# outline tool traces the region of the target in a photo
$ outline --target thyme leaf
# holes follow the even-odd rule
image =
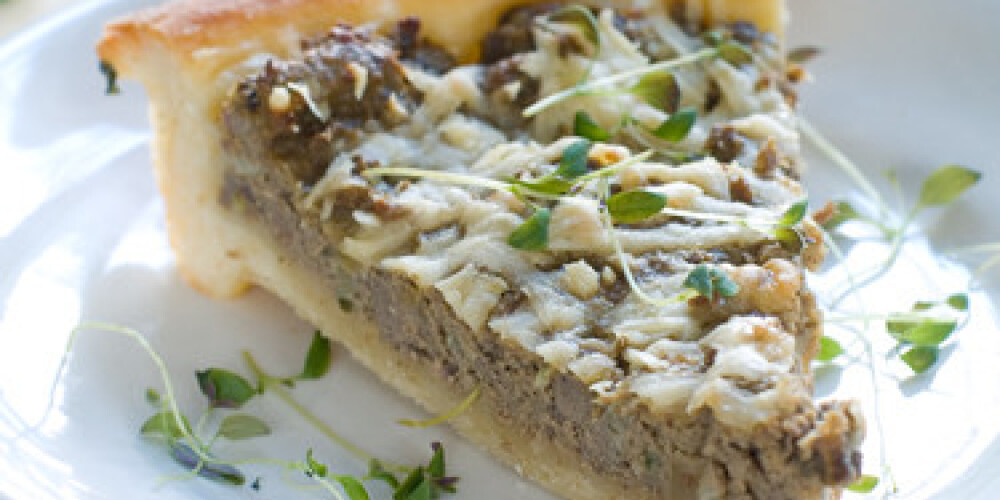
[[[312,475],[320,477],[326,477],[328,473],[328,466],[315,460],[312,448],[308,448],[306,455],[306,464],[307,468],[305,472],[308,475]]]
[[[183,415],[176,414],[172,411],[161,411],[148,418],[140,428],[140,432],[144,435],[159,435],[169,440],[182,438],[186,434],[192,434],[191,426],[187,418]],[[178,421],[182,422],[183,428],[177,423]]]
[[[920,346],[936,346],[948,339],[957,327],[957,321],[953,319],[929,318],[917,321],[909,319],[902,319],[897,315],[891,315],[886,323],[886,327],[890,334],[899,341]]]
[[[230,440],[240,440],[269,435],[271,430],[268,424],[262,420],[251,415],[243,414],[233,414],[225,417],[222,421],[218,431],[218,435]]]
[[[331,345],[329,340],[318,330],[313,333],[313,338],[307,353],[302,373],[297,378],[312,380],[322,378],[329,370],[331,362]]]
[[[557,169],[556,174],[566,179],[573,179],[587,174],[589,170],[587,165],[589,152],[593,145],[591,141],[586,139],[581,139],[567,146],[562,155]]]
[[[544,207],[536,209],[532,215],[509,235],[507,241],[510,246],[522,250],[541,250],[547,247],[548,243],[548,230],[551,217],[551,213],[549,209]]]
[[[670,71],[661,70],[642,75],[637,83],[627,91],[632,94],[642,99],[655,108],[668,113],[674,113],[679,106],[681,93],[675,76]]]
[[[219,408],[239,408],[258,392],[241,376],[227,370],[214,368],[195,373],[199,387],[204,395],[208,398],[212,407]]]
[[[777,223],[778,227],[785,228],[789,228],[796,225],[802,221],[807,211],[808,204],[808,200],[804,199],[793,204],[782,214]]]
[[[580,110],[575,114],[574,121],[574,135],[585,138],[592,141],[599,142],[607,142],[611,137],[611,133],[600,126],[593,119],[586,111]]]
[[[981,173],[958,165],[947,165],[937,169],[924,180],[918,203],[918,207],[938,206],[952,203],[963,193],[978,182],[981,178]]]
[[[711,301],[718,297],[732,297],[739,293],[740,288],[739,284],[732,280],[725,272],[718,268],[701,264],[691,271],[683,283],[683,286],[694,290]]]
[[[661,139],[671,142],[677,142],[682,140],[688,136],[697,118],[697,114],[695,110],[691,109],[684,109],[670,115],[670,117],[660,124],[657,128],[652,131],[653,135]]]
[[[381,462],[376,459],[369,460],[369,467],[368,472],[364,478],[366,480],[379,480],[384,482],[390,486],[394,490],[399,489],[400,483],[396,476],[394,475],[385,468]]]
[[[106,80],[106,84],[105,95],[117,95],[121,92],[117,82],[118,82],[118,77],[117,72],[113,66],[108,62],[103,60],[99,62],[98,70],[102,73]]]
[[[157,405],[161,402],[161,397],[158,391],[150,387],[146,389],[145,395],[145,399],[149,404],[153,405]]]
[[[169,449],[170,455],[178,464],[204,478],[236,486],[242,486],[245,482],[245,476],[232,465],[211,461],[204,461],[189,445],[177,440],[170,442]]]
[[[946,304],[958,311],[964,312],[968,310],[969,304],[969,299],[967,294],[963,293],[957,293],[949,296],[946,300]]]
[[[719,58],[734,66],[742,66],[753,62],[753,56],[751,52],[747,47],[740,43],[732,40],[727,40],[720,43],[717,48]]]
[[[832,338],[824,335],[820,340],[820,348],[816,358],[817,361],[828,362],[842,355],[845,351],[839,342]]]
[[[558,175],[545,175],[541,178],[530,180],[510,179],[506,180],[513,186],[523,188],[537,194],[556,196],[564,195],[570,191],[574,184]]]
[[[822,51],[819,47],[813,46],[799,46],[788,51],[786,58],[789,63],[803,64],[813,59],[822,53]]]
[[[350,500],[369,500],[370,498],[366,490],[360,481],[355,477],[347,475],[334,475],[333,479],[339,483]]]
[[[938,359],[940,350],[937,346],[918,345],[911,348],[900,356],[903,361],[917,374],[923,373],[936,363]]]
[[[853,492],[860,493],[871,493],[879,483],[879,478],[871,475],[862,475],[853,483],[847,486],[847,489]]]
[[[579,29],[586,39],[592,43],[596,47],[600,47],[600,33],[597,20],[589,8],[579,5],[571,5],[562,8],[554,12],[548,16],[548,20],[553,22],[571,25]]]
[[[641,221],[659,213],[666,206],[667,200],[665,195],[642,190],[632,190],[616,194],[607,199],[606,203],[609,214],[618,222],[625,223],[633,223]]]

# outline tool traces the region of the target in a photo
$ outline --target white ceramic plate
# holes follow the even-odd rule
[[[68,334],[80,321],[101,320],[134,327],[144,332],[167,361],[183,407],[195,415],[202,405],[192,373],[212,365],[246,372],[238,356],[242,348],[253,351],[271,371],[294,373],[299,367],[311,330],[275,300],[259,291],[231,302],[210,301],[187,288],[177,276],[164,233],[161,204],[151,179],[144,97],[139,87],[126,83],[122,97],[105,98],[92,47],[105,20],[147,3],[123,1],[90,2],[0,45],[0,353],[0,495],[16,500],[124,498],[186,499],[302,498],[301,477],[288,477],[273,469],[247,467],[249,477],[262,476],[260,492],[217,485],[202,480],[159,483],[180,471],[161,450],[138,436],[139,425],[153,412],[142,397],[146,388],[160,386],[153,364],[133,342],[110,333],[89,332],[80,337],[55,392],[55,407],[38,427]],[[869,312],[899,311],[917,299],[932,299],[967,288],[969,275],[963,264],[944,257],[948,249],[1000,239],[1000,227],[994,210],[1000,183],[996,170],[1000,77],[1000,4],[992,0],[793,1],[792,40],[825,46],[827,53],[812,66],[817,80],[804,89],[804,112],[889,192],[880,169],[897,168],[911,202],[923,176],[940,163],[958,162],[984,171],[984,181],[956,204],[918,219],[925,232],[908,239],[898,266],[864,293]],[[877,473],[882,445],[904,498],[993,499],[1000,490],[1000,439],[1000,339],[994,307],[998,281],[995,273],[971,291],[973,317],[946,347],[943,364],[925,375],[912,377],[897,363],[880,356],[876,372],[881,425],[875,424],[873,379],[864,363],[847,361],[819,370],[819,395],[857,395],[863,399],[872,423],[866,447],[868,472]],[[423,414],[338,351],[333,372],[323,382],[301,383],[294,394],[327,419],[332,427],[379,456],[413,464],[426,459],[430,441],[445,442],[452,471],[462,477],[458,499],[552,498],[444,429],[414,430],[395,425],[397,418],[423,418]],[[220,454],[240,457],[269,456],[299,461],[308,447],[340,471],[360,474],[365,466],[338,450],[273,399],[254,400],[247,410],[272,422],[273,437],[220,447]],[[841,172],[816,156],[807,178],[814,202],[840,196],[866,203]],[[885,256],[886,245],[871,239],[847,245],[852,268],[860,271]],[[815,277],[813,286],[830,294],[844,278],[843,266]],[[892,344],[876,326],[867,334],[882,353]],[[833,331],[858,358],[863,350],[845,331]]]

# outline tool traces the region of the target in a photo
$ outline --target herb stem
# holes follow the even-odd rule
[[[631,289],[642,301],[650,304],[656,307],[663,307],[681,302],[688,298],[684,293],[665,298],[659,298],[653,297],[644,292],[639,286],[633,275],[620,242],[615,232],[613,219],[607,211],[602,211],[602,219],[606,232],[608,238],[612,244],[621,266],[625,278]],[[603,199],[607,200],[609,193],[609,187],[606,179],[602,178],[600,184],[600,190]]]
[[[587,81],[559,92],[550,95],[538,101],[524,110],[523,116],[531,117],[568,98],[588,94],[601,87],[609,86],[621,83],[632,78],[639,77],[652,73],[694,63],[718,54],[718,50],[714,48],[705,48],[693,53],[687,54],[677,58],[648,65],[631,70],[618,73],[605,77]]]
[[[421,421],[405,419],[401,419],[396,422],[401,425],[420,428],[435,426],[446,422],[464,413],[478,398],[481,392],[481,386],[476,386],[474,390],[456,406],[444,413],[436,417],[426,420]]]
[[[79,325],[72,332],[67,345],[67,354],[71,349],[79,332],[89,329],[121,334],[126,336],[138,343],[155,364],[158,370],[164,386],[165,396],[175,422],[182,435],[188,442],[192,451],[197,455],[200,461],[199,465],[207,463],[219,463],[205,452],[205,444],[195,435],[191,433],[183,419],[182,414],[177,404],[172,382],[164,361],[156,352],[146,338],[139,332],[130,328],[102,322],[87,322]]]
[[[744,217],[731,215],[696,212],[680,209],[666,207],[661,210],[661,213],[674,216],[713,221],[727,222],[750,225],[757,224],[768,226],[777,226],[778,220],[750,219]]]
[[[375,167],[364,171],[362,175],[369,178],[373,177],[390,176],[410,177],[441,181],[453,184],[475,186],[499,190],[506,190],[510,187],[506,183],[485,177],[409,167]]]
[[[798,125],[801,133],[808,140],[854,181],[856,185],[866,193],[871,199],[875,201],[883,217],[890,213],[887,205],[879,192],[852,161],[838,149],[803,117],[799,117]]]
[[[830,323],[846,323],[859,322],[882,321],[920,322],[929,320],[934,321],[949,321],[953,319],[935,315],[923,314],[915,312],[909,313],[873,314],[844,314],[836,316],[826,316],[823,321]]]
[[[884,276],[892,267],[900,255],[907,230],[921,210],[921,206],[917,205],[909,212],[900,227],[894,231],[893,237],[890,244],[890,250],[889,254],[883,262],[878,266],[874,272],[860,281],[850,285],[848,289],[835,298],[831,303],[830,307],[834,308],[840,304],[844,298],[862,288]]]
[[[987,253],[1000,252],[1000,243],[991,243],[987,244],[983,244],[965,247],[952,250],[951,253],[955,254],[972,253]]]
[[[280,378],[270,375],[263,371],[253,356],[247,351],[243,351],[243,358],[251,371],[258,379],[262,393],[269,390],[296,412],[302,418],[312,425],[329,439],[364,462],[369,463],[376,458],[341,436],[318,417],[295,399],[280,383]],[[391,464],[384,461],[379,461],[400,471],[409,471],[410,468],[396,464]]]
[[[1000,254],[997,254],[988,259],[988,260],[976,268],[971,277],[970,281],[975,282],[983,275],[988,271],[999,264],[1000,264]]]
[[[857,300],[862,312],[862,330],[848,329],[863,346],[865,355],[864,363],[868,368],[870,382],[872,386],[873,398],[873,417],[875,425],[878,430],[879,458],[883,476],[887,476],[890,480],[894,482],[888,463],[887,452],[888,446],[884,430],[884,424],[882,418],[878,380],[879,367],[876,366],[876,357],[874,353],[874,348],[870,340],[864,333],[870,329],[870,314],[862,297],[857,296]],[[821,227],[819,229],[828,248],[845,270],[847,275],[851,293],[856,293],[860,288],[854,275],[847,262],[846,256],[829,233]],[[835,306],[830,306],[831,311]]]
[[[214,408],[215,407],[210,405],[206,410],[202,412],[195,426],[194,432],[196,435],[200,435],[202,431],[204,426],[207,422],[208,418],[211,414]],[[211,442],[208,447],[211,448]],[[214,442],[215,437],[211,440]]]

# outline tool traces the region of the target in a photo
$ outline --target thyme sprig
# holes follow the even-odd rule
[[[172,382],[164,361],[142,334],[133,329],[106,323],[84,323],[72,331],[54,386],[58,382],[77,336],[81,331],[96,330],[122,334],[139,344],[157,367],[164,389],[164,394],[152,388],[145,390],[145,399],[158,410],[142,423],[140,430],[142,435],[161,441],[168,456],[187,471],[186,475],[170,477],[167,481],[199,477],[235,486],[246,485],[246,477],[239,468],[244,465],[265,465],[302,473],[337,500],[370,500],[364,481],[383,481],[392,487],[394,500],[430,500],[438,498],[444,492],[454,492],[458,478],[445,475],[444,449],[440,443],[432,443],[432,455],[427,465],[411,467],[377,459],[340,436],[291,396],[288,390],[296,381],[314,380],[325,376],[331,364],[329,339],[315,332],[300,374],[292,377],[279,377],[264,372],[252,355],[244,351],[244,357],[256,379],[256,384],[235,372],[217,367],[196,371],[195,379],[208,404],[196,426],[180,411]],[[274,393],[325,435],[343,448],[369,464],[369,473],[362,477],[334,473],[329,466],[318,461],[309,448],[303,461],[291,461],[268,458],[226,460],[216,456],[213,449],[217,439],[238,440],[258,438],[271,434],[270,424],[259,418],[245,413],[229,413],[222,419],[208,438],[203,436],[202,425],[213,412],[237,410],[254,398],[267,392]],[[255,491],[260,489],[260,477],[250,484]],[[463,403],[463,408],[468,407],[473,397]]]

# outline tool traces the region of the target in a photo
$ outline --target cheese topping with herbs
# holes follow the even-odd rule
[[[396,100],[403,123],[388,130],[366,130],[354,149],[341,153],[298,203],[319,211],[340,252],[361,264],[402,273],[423,289],[436,289],[458,317],[473,329],[490,328],[503,340],[535,353],[556,370],[577,376],[602,402],[636,398],[653,412],[710,408],[725,424],[747,428],[790,411],[809,398],[808,383],[796,361],[796,339],[781,314],[801,310],[802,266],[815,266],[823,256],[815,224],[806,218],[795,230],[801,237],[801,251],[783,252],[774,231],[784,212],[805,196],[795,177],[798,137],[792,107],[770,73],[784,64],[773,44],[760,43],[744,63],[726,60],[697,37],[686,35],[662,13],[650,12],[639,26],[653,41],[642,49],[619,30],[612,9],[596,14],[596,45],[580,25],[541,20],[534,26],[535,50],[518,55],[519,70],[537,82],[544,109],[526,109],[526,129],[505,129],[488,122],[491,101],[482,88],[485,66],[462,65],[440,75],[407,65],[404,75],[424,96],[418,108],[409,111]],[[587,149],[588,172],[610,167],[614,170],[579,183],[567,193],[547,196],[510,189],[512,179],[529,182],[555,175],[579,137],[571,135],[580,112],[613,136]],[[339,191],[376,186],[399,215],[389,218],[359,209],[351,214],[357,229],[346,236],[331,214]],[[637,222],[610,224],[606,207],[609,194],[636,190],[653,193],[667,200],[662,210]],[[684,280],[701,262],[723,271],[741,290],[732,297],[694,297]],[[676,106],[658,107],[645,98],[641,87],[654,64],[685,59],[669,72],[679,91]],[[544,206],[549,217],[543,249],[513,249],[508,238]],[[679,140],[664,140],[654,130],[684,109],[700,110],[691,128]],[[373,77],[362,67],[353,67],[356,95],[361,96]],[[287,108],[288,92],[270,95],[271,107]],[[515,81],[500,91],[515,96],[521,89]],[[700,155],[707,144],[726,154]],[[358,170],[360,163],[394,171]],[[566,54],[567,38],[582,49]],[[520,298],[500,308],[505,293]],[[288,87],[306,98],[308,87]],[[594,86],[586,92],[572,93],[588,83]]]

